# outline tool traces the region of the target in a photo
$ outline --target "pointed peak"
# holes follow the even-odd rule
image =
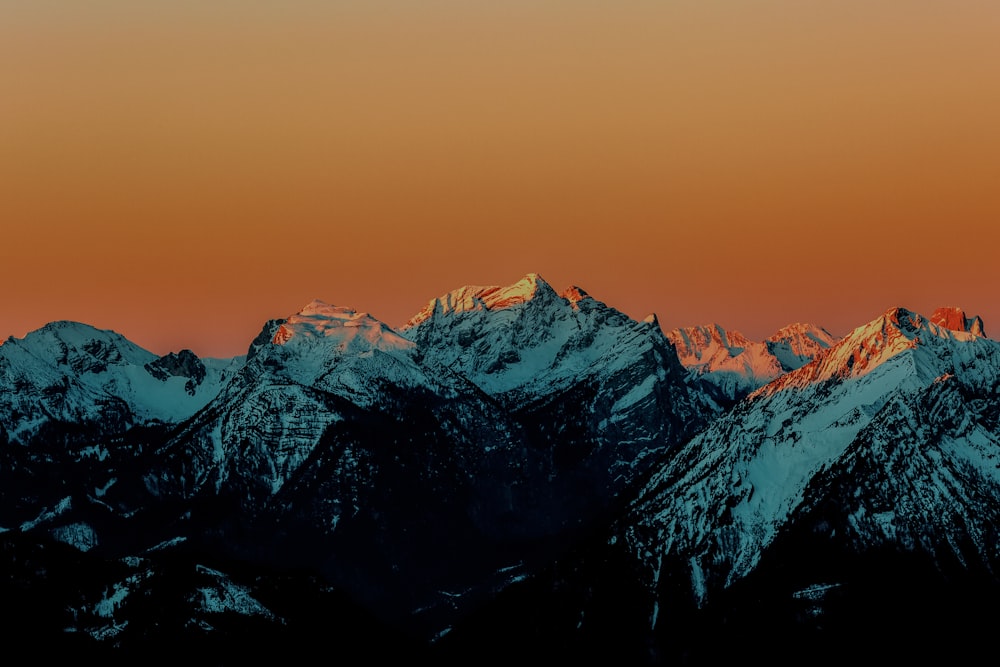
[[[875,321],[882,326],[889,325],[905,331],[915,331],[923,328],[926,324],[927,320],[919,314],[904,307],[898,306],[887,309],[882,316]]]
[[[980,317],[976,316],[969,318],[961,308],[957,307],[943,307],[935,310],[931,316],[930,321],[935,324],[951,331],[966,332],[979,336],[985,336],[983,323]]]
[[[592,298],[586,291],[577,286],[573,285],[565,289],[559,296],[575,307],[581,300]]]
[[[712,323],[699,326],[676,328],[665,334],[678,351],[682,364],[687,366],[696,363],[700,363],[704,356],[712,356],[720,350],[724,351],[726,356],[737,356],[754,343],[737,330],[728,331],[718,323]]]
[[[823,328],[811,323],[803,323],[799,322],[789,324],[779,329],[765,340],[768,342],[779,342],[801,337],[808,337],[827,344],[831,345],[838,339]]]
[[[975,335],[982,337],[986,337],[984,321],[978,316],[973,316],[967,328],[967,331]]]
[[[532,300],[538,293],[555,293],[551,286],[537,273],[529,273],[512,285],[498,289],[488,304],[489,309],[496,309],[505,308]]]
[[[820,357],[840,340],[821,327],[807,323],[793,323],[781,328],[774,334],[765,340],[765,344],[771,354],[775,356],[785,371],[793,371]]]
[[[981,322],[969,323],[959,309],[939,309],[931,320],[904,307],[892,307],[874,320],[857,328],[809,364],[787,374],[761,390],[764,395],[788,388],[801,387],[834,378],[851,378],[868,374],[895,356],[930,345],[938,345],[938,341],[970,341],[975,338],[965,326],[981,328]],[[952,330],[948,324],[958,326],[958,317],[963,319],[961,329]]]
[[[966,326],[967,320],[965,312],[960,307],[942,307],[936,309],[931,316],[931,322],[948,329],[955,331],[966,331]]]
[[[922,331],[941,338],[953,337],[957,334],[962,335],[985,336],[983,323],[980,317],[968,318],[962,309],[954,307],[940,308],[929,318],[908,309],[900,307],[890,308],[876,323],[893,326],[909,337],[917,334]]]
[[[659,322],[658,317],[655,313],[651,313],[643,318],[642,322],[646,324],[650,325],[654,327],[662,332],[662,328]]]

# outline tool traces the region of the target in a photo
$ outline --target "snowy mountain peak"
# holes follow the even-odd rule
[[[483,391],[510,406],[522,406],[542,396],[571,386],[585,378],[600,383],[637,364],[651,364],[657,367],[643,391],[661,381],[674,382],[683,375],[672,350],[668,349],[660,330],[637,321],[594,298],[578,287],[571,287],[558,294],[535,273],[508,287],[464,287],[435,300],[400,332],[418,345],[424,362],[459,373]],[[635,405],[647,396],[639,391],[618,406]]]
[[[313,300],[279,326],[271,342],[276,345],[286,345],[294,339],[321,340],[334,343],[339,349],[345,350],[349,347],[356,348],[389,350],[410,349],[414,344],[402,338],[386,325],[365,312],[358,312],[350,308],[334,306],[319,300]]]
[[[141,365],[155,359],[156,355],[141,348],[115,331],[99,329],[84,323],[69,321],[55,321],[27,334],[23,339],[10,339],[11,344],[39,358],[53,361],[57,364],[71,368],[75,373],[104,372],[110,366],[133,364]]]
[[[298,314],[304,316],[323,316],[327,317],[340,318],[344,316],[352,316],[356,314],[355,309],[332,305],[319,299],[315,299],[302,307]]]
[[[887,326],[894,326],[904,331],[911,332],[915,332],[926,326],[926,320],[919,314],[902,307],[894,307],[887,310],[885,314],[874,322],[880,324],[884,328]]]
[[[510,286],[482,286],[470,285],[459,288],[430,301],[427,306],[405,324],[404,329],[414,327],[436,315],[486,310],[502,310],[530,301],[541,295],[555,296],[554,290],[537,273],[529,273],[520,280]]]
[[[935,315],[929,319],[922,315],[902,307],[890,308],[883,317],[875,322],[884,322],[883,326],[896,326],[905,336],[917,339],[921,333],[938,338],[947,339],[968,340],[983,334],[972,331],[973,328],[978,332],[982,332],[982,324],[978,317],[972,321],[968,320],[960,309],[945,308],[936,310]]]
[[[673,329],[667,335],[676,348],[682,364],[689,367],[701,364],[712,364],[713,360],[718,360],[724,357],[734,357],[742,353],[750,341],[738,331],[729,332],[717,323],[699,326]]]
[[[794,324],[784,327],[763,342],[751,341],[738,331],[728,331],[718,324],[674,329],[665,335],[676,348],[679,361],[705,386],[715,386],[714,392],[723,403],[732,402],[769,383],[785,373],[801,368],[823,354],[836,342],[835,338],[823,329],[810,324]]]
[[[961,308],[955,307],[943,307],[935,310],[930,319],[932,323],[953,331],[958,331],[971,333],[975,335],[985,337],[984,325],[982,319],[977,316],[971,318],[967,317],[965,312]]]
[[[765,343],[751,341],[738,331],[728,331],[718,324],[674,329],[665,335],[673,345],[681,364],[701,380],[715,386],[725,401],[732,402],[781,375],[785,370]]]
[[[775,342],[799,338],[811,338],[828,346],[832,346],[838,339],[821,327],[810,323],[793,323],[780,328],[776,333],[766,339],[768,341]]]
[[[858,328],[814,361],[798,370],[788,374],[761,389],[759,393],[768,394],[788,388],[799,388],[833,378],[848,379],[865,375],[901,353],[921,347],[947,345],[972,341],[979,337],[963,327],[959,330],[952,329],[903,307],[893,307],[871,322]],[[940,318],[947,321],[946,313]]]
[[[485,305],[491,310],[495,310],[507,308],[532,300],[540,295],[553,296],[555,292],[537,273],[529,273],[516,283],[507,287],[499,288],[484,298]]]
[[[702,371],[763,369],[757,358],[766,352],[765,345],[751,341],[738,331],[728,331],[718,324],[700,326],[673,329],[665,335],[675,346],[682,365]],[[768,361],[763,365],[769,368],[777,365]],[[737,358],[741,358],[738,363],[733,363]],[[774,368],[775,374],[781,370]]]
[[[765,341],[769,350],[779,361],[784,369],[789,371],[798,369],[818,357],[835,344],[838,339],[822,328],[812,324],[802,323],[795,323],[783,327]]]
[[[890,543],[912,548],[936,548],[929,536],[948,546],[982,540],[992,548],[994,531],[980,527],[984,497],[994,498],[997,489],[995,420],[979,410],[996,395],[1000,354],[999,344],[970,333],[963,314],[958,332],[944,326],[905,308],[891,308],[869,323],[859,327],[807,365],[775,379],[721,417],[669,459],[640,496],[635,552],[650,565],[655,581],[666,559],[690,573],[691,587],[700,605],[709,590],[725,588],[754,569],[767,549],[803,507],[816,511],[817,522],[808,529],[811,536],[847,533],[853,542],[859,534],[871,544]],[[820,501],[835,476],[842,496]],[[849,507],[840,526],[830,520],[839,507]]]
[[[0,352],[0,414],[5,415],[0,431],[6,430],[12,439],[27,444],[51,422],[88,423],[99,429],[122,429],[138,420],[154,420],[177,423],[190,416],[215,397],[233,360],[216,360],[207,365],[189,350],[160,357],[111,330],[102,330],[79,322],[57,321],[29,333],[22,339],[9,339]]]

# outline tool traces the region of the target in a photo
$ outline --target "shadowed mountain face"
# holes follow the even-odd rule
[[[574,287],[559,293],[533,273],[510,286],[468,286],[434,299],[398,332],[364,313],[315,301],[291,316],[267,323],[244,358],[201,360],[187,350],[157,358],[114,333],[61,322],[0,346],[0,542],[7,597],[24,605],[22,625],[42,628],[55,648],[114,653],[196,644],[236,660],[271,641],[317,646],[332,626],[345,655],[370,644],[392,658],[390,647],[444,661],[536,651],[544,655],[662,664],[732,658],[713,637],[748,640],[768,626],[788,633],[788,651],[827,627],[844,636],[858,627],[861,609],[883,609],[900,623],[917,622],[909,586],[921,586],[955,619],[967,601],[996,601],[1000,480],[1000,345],[982,336],[982,322],[945,308],[928,318],[897,307],[838,341],[817,326],[791,325],[760,344],[713,326],[661,333],[655,318],[635,322]],[[310,605],[322,605],[322,616],[303,614]]]

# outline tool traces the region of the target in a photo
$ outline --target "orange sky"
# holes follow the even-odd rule
[[[656,311],[665,327],[717,322],[760,339],[790,321],[814,321],[841,335],[897,304],[927,313],[938,305],[960,305],[1000,328],[1000,261],[1000,4],[992,0],[712,0],[450,0],[178,0],[138,3],[131,0],[0,0],[0,336],[21,335],[53,319],[72,319],[119,331],[159,354],[187,346],[204,355],[241,354],[267,318],[286,316],[314,297],[363,310],[398,326],[434,296],[464,284],[506,284],[535,271],[559,289],[573,283],[637,318]]]

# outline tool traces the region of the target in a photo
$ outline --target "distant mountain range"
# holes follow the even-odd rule
[[[970,654],[982,647],[1000,613],[1000,344],[986,337],[982,321],[952,307],[924,315],[894,307],[839,340],[815,324],[792,324],[759,343],[714,324],[662,332],[655,317],[635,321],[574,287],[558,292],[533,273],[509,286],[467,286],[434,299],[398,331],[364,313],[315,301],[289,317],[266,323],[243,357],[202,360],[189,351],[158,357],[113,332],[59,321],[0,345],[0,591],[20,613],[3,631],[9,643],[110,658],[155,650],[179,656],[196,645],[213,665],[282,653],[281,646],[324,647],[329,656],[422,656],[444,662],[520,655],[597,659],[620,664],[698,664],[747,655],[747,642],[769,637],[771,657],[789,660],[825,641],[846,657],[851,638],[887,631],[876,651],[890,657]]]

